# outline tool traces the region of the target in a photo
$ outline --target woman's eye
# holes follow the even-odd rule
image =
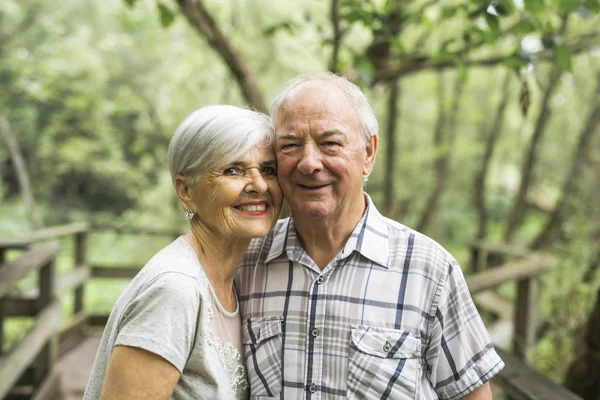
[[[224,175],[236,175],[240,173],[239,169],[234,167],[230,167],[226,169],[223,172]]]

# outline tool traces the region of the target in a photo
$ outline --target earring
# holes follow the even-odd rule
[[[195,214],[193,210],[191,209],[187,209],[189,210],[185,210],[185,215],[187,219],[191,221],[193,218]]]

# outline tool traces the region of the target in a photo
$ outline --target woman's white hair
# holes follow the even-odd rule
[[[274,135],[272,124],[270,118],[264,114],[230,105],[214,105],[202,108],[191,113],[181,124],[175,132],[168,147],[167,158],[172,180],[179,174],[183,175],[189,183],[193,185],[201,172],[228,165],[257,146],[271,147]]]
[[[306,83],[312,83],[312,82],[329,84],[337,88],[343,92],[354,109],[359,121],[363,144],[366,145],[371,136],[378,135],[378,122],[369,102],[361,90],[354,84],[343,77],[327,72],[328,73],[307,74],[299,75],[288,82],[283,90],[272,103],[271,110],[271,116],[273,121],[277,121],[277,115],[281,108],[292,94],[295,89]]]

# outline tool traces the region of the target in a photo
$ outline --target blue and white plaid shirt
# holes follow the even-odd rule
[[[368,208],[340,253],[321,271],[300,245],[292,219],[281,220],[265,238],[252,241],[236,277],[243,325],[243,338],[252,398],[275,397],[282,399],[337,399],[346,398],[369,399],[455,399],[467,395],[499,372],[505,366],[497,354],[469,293],[460,267],[451,255],[433,240],[381,215],[367,196]]]

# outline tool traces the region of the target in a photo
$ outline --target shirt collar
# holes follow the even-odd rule
[[[387,224],[385,219],[376,208],[368,194],[364,193],[367,204],[367,209],[346,243],[340,255],[341,259],[348,257],[355,251],[372,261],[384,267],[388,268],[388,243]],[[304,253],[298,238],[292,218],[290,217],[285,220],[281,226],[274,234],[273,241],[265,261],[267,263],[282,255],[285,249],[288,260],[298,262]]]

